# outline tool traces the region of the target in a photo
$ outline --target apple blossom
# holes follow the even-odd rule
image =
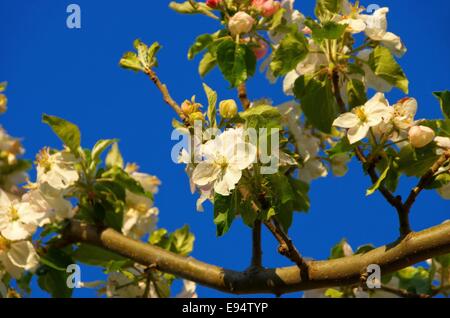
[[[256,22],[254,18],[245,12],[241,11],[239,11],[233,16],[231,18],[228,23],[228,27],[232,35],[244,34],[250,32],[252,29],[255,23]]]
[[[409,140],[412,146],[416,148],[422,148],[424,147],[433,141],[435,137],[435,133],[431,128],[424,126],[415,126],[410,128],[408,135],[409,135]]]
[[[182,291],[178,294],[177,293],[176,298],[198,298],[198,296],[196,292],[196,285],[194,282],[186,280],[183,280],[183,287]]]
[[[449,137],[445,137],[437,136],[436,138],[435,136],[435,141],[438,147],[439,147],[443,149],[450,149],[450,139]]]
[[[265,17],[269,17],[275,14],[280,8],[280,2],[272,0],[252,0],[252,6],[261,13],[261,15]]]
[[[17,199],[12,197],[2,190],[0,188],[0,232],[2,236],[9,240],[13,241],[26,239],[33,235],[36,230],[39,223],[45,215],[44,213],[40,213],[35,210],[32,205],[27,202],[21,202]]]
[[[79,179],[79,175],[75,167],[77,160],[70,152],[66,150],[52,154],[48,148],[44,148],[37,156],[37,182],[39,185],[46,184],[49,186],[46,190],[57,192],[67,189],[75,184]]]
[[[341,115],[334,121],[333,126],[349,129],[347,135],[351,145],[365,138],[369,132],[370,128],[377,126],[388,116],[388,104],[383,93],[378,93],[368,101],[364,106],[356,107],[352,111]]]
[[[193,172],[192,178],[194,183],[198,186],[205,186],[213,182],[215,192],[224,196],[228,196],[231,190],[234,190],[236,185],[240,180],[242,176],[242,170],[246,169],[256,161],[256,147],[245,141],[244,136],[243,128],[236,128],[234,129],[229,129],[224,132],[215,139],[208,141],[202,148],[202,153],[205,160],[199,163]]]
[[[16,242],[10,241],[0,235],[0,263],[9,275],[17,279],[21,277],[21,276],[24,271],[34,271],[39,264],[39,258],[33,245],[28,241],[20,241]]]
[[[236,103],[234,100],[230,99],[231,100],[225,100],[220,102],[219,107],[219,111],[221,116],[226,119],[230,119],[236,116],[238,111],[238,108]]]

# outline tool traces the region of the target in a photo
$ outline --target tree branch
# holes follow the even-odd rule
[[[382,287],[381,285],[381,290],[398,296],[404,298],[431,298],[431,296],[427,294],[418,294],[409,292],[406,290],[402,289],[398,289],[383,285]]]
[[[236,294],[266,293],[280,295],[286,293],[318,288],[348,285],[360,282],[361,274],[365,273],[369,264],[378,264],[383,274],[388,274],[435,256],[450,253],[450,222],[420,232],[411,234],[405,239],[370,251],[366,253],[333,260],[308,262],[309,272],[309,278],[304,280],[300,269],[296,266],[280,268],[264,269],[253,271],[239,272],[204,263],[192,258],[184,257],[167,251],[155,246],[136,241],[124,236],[112,229],[100,229],[73,220],[64,234],[75,241],[92,244],[114,252],[147,266],[154,265],[158,270],[172,274],[221,291]]]
[[[160,91],[163,97],[163,99],[178,115],[182,120],[186,120],[186,117],[183,112],[181,108],[173,98],[172,98],[166,85],[161,82],[156,73],[151,69],[146,69],[145,73],[149,76],[152,81],[157,87]]]
[[[252,254],[251,269],[258,269],[262,268],[262,257],[261,236],[261,222],[260,220],[256,220],[254,224],[254,226],[252,230]]]
[[[248,98],[248,97],[246,85],[247,84],[243,83],[238,86],[238,96],[245,111],[246,110],[250,107],[251,102]]]
[[[418,184],[411,192],[404,205],[405,209],[409,212],[412,206],[415,202],[420,193],[433,181],[434,176],[438,171],[450,158],[450,151],[446,151],[436,162],[432,167],[420,180]]]

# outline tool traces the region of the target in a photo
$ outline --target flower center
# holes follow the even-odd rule
[[[226,169],[228,166],[228,161],[226,157],[221,155],[215,160],[215,162],[216,164],[222,168],[220,169]]]
[[[7,251],[9,248],[9,241],[0,235],[0,252]]]
[[[354,111],[357,116],[360,120],[360,121],[365,122],[367,121],[367,116],[362,107],[358,107],[354,109]]]
[[[15,207],[11,207],[9,210],[9,213],[10,219],[12,222],[16,221],[20,219],[17,209]]]

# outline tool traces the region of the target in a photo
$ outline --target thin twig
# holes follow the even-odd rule
[[[183,112],[181,108],[176,101],[172,98],[166,85],[162,83],[155,72],[151,69],[146,69],[145,73],[149,76],[152,81],[157,87],[160,91],[162,93],[163,99],[178,115],[183,121],[187,119]]]
[[[447,151],[441,156],[427,173],[420,179],[418,184],[411,192],[404,205],[405,209],[409,211],[419,195],[425,188],[427,186],[433,181],[434,176],[438,171],[450,158],[450,151]]]
[[[406,290],[402,289],[398,289],[383,285],[380,289],[387,292],[398,296],[404,298],[430,298],[433,296],[426,294],[418,294],[409,292]]]

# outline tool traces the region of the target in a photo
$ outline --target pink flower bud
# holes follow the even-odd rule
[[[261,40],[260,42],[259,40],[259,46],[253,48],[253,51],[257,59],[259,60],[265,57],[268,52],[269,47],[268,47],[267,43]]]
[[[256,10],[260,11],[261,15],[265,17],[270,17],[276,13],[280,8],[280,2],[272,0],[252,0],[252,5]]]
[[[414,126],[410,128],[409,133],[409,139],[412,146],[416,148],[422,148],[424,147],[433,141],[435,137],[435,133],[431,128],[424,126]]]
[[[250,32],[255,22],[254,18],[252,17],[248,14],[246,12],[240,11],[235,14],[230,20],[228,24],[229,29],[232,35],[243,34]]]
[[[216,9],[220,3],[222,1],[220,0],[207,0],[206,3],[207,6],[213,9]]]
[[[311,35],[312,33],[312,31],[309,27],[305,26],[302,30],[303,34],[307,35]]]

